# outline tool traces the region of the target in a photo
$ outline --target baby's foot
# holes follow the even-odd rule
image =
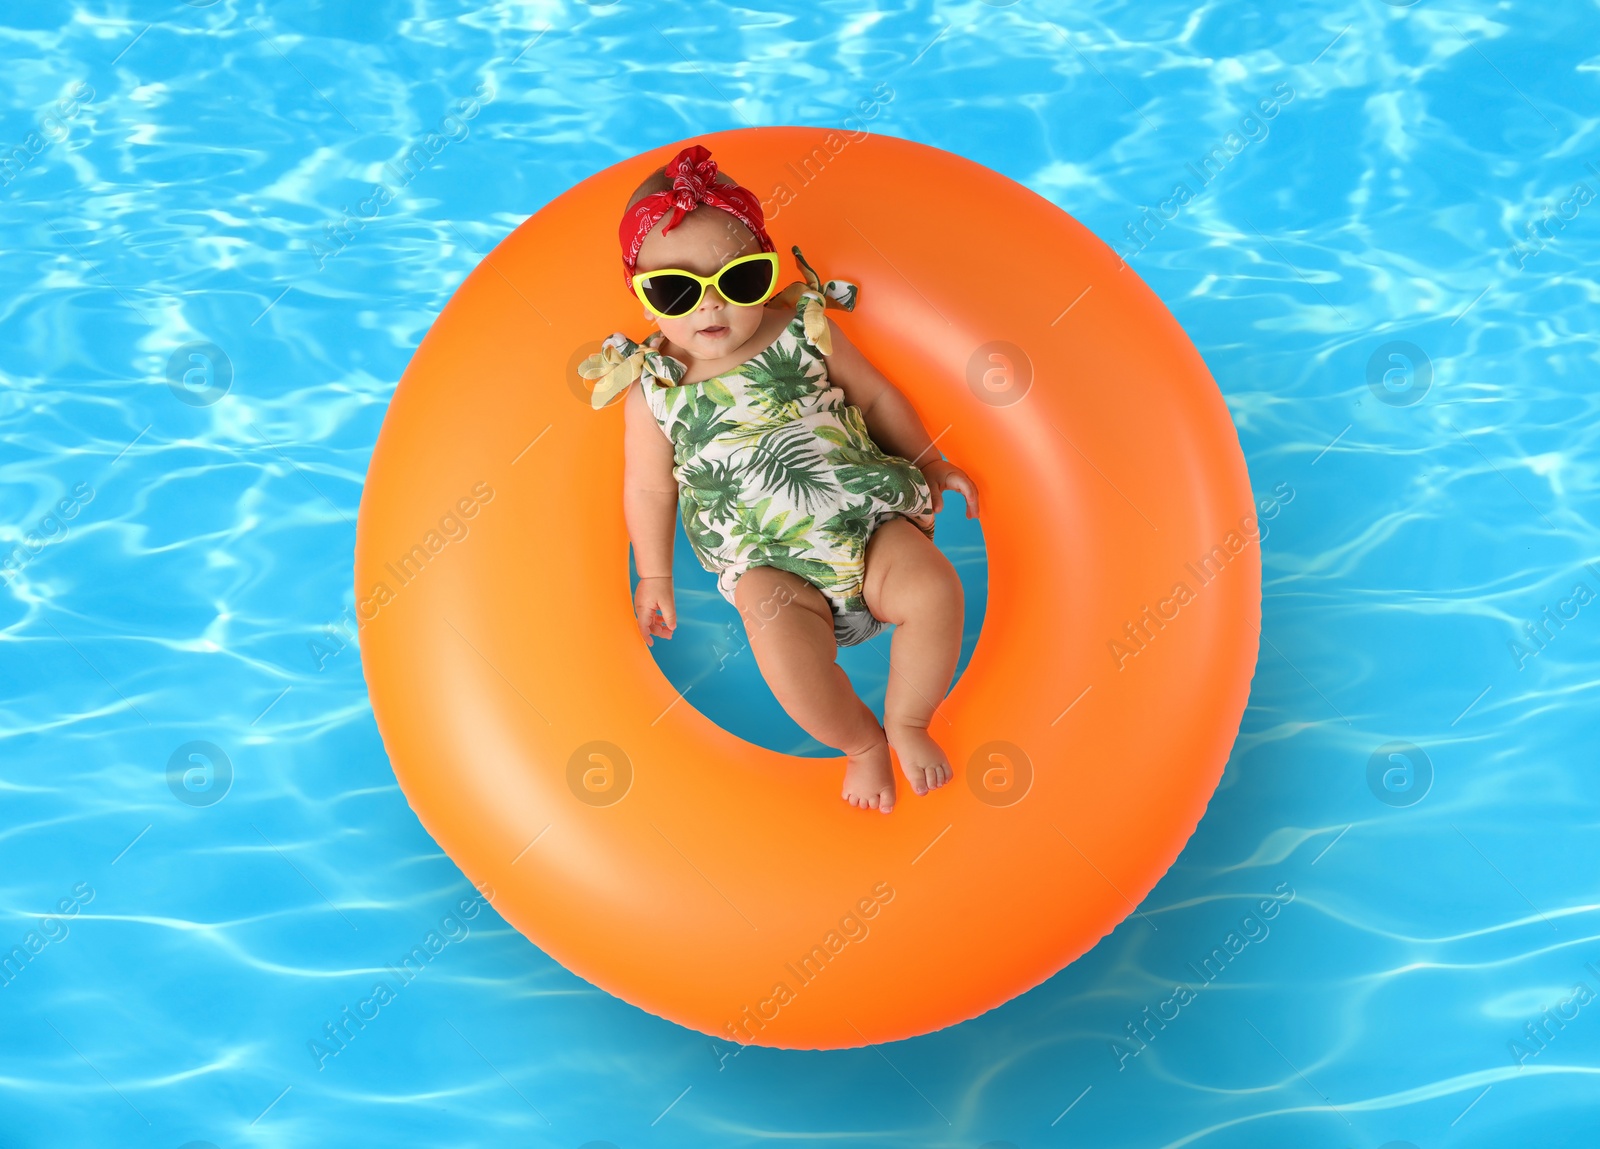
[[[885,814],[892,810],[895,799],[895,784],[888,742],[880,741],[872,749],[848,757],[841,796],[853,806],[863,809],[876,809]]]
[[[901,767],[916,794],[921,795],[948,782],[954,774],[943,750],[924,728],[891,722],[886,729],[888,740],[899,759]]]

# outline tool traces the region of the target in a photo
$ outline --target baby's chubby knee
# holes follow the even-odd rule
[[[878,585],[876,595],[868,593],[868,601],[874,612],[886,621],[901,624],[917,619],[960,618],[964,608],[962,587],[957,572],[946,556],[930,545],[900,559]]]
[[[945,609],[962,604],[963,592],[959,575],[954,566],[942,552],[930,546],[924,554],[919,555],[917,562],[908,564],[905,571],[903,598],[908,606],[914,609]]]
[[[885,621],[898,624],[912,617],[933,613],[948,615],[961,609],[963,593],[959,576],[951,562],[936,545],[906,520],[894,519],[883,524],[874,534],[867,549],[864,591],[869,607],[875,615]]]

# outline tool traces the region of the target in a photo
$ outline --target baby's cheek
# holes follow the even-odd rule
[[[764,309],[757,307],[732,309],[734,313],[728,324],[735,340],[741,343],[754,335],[761,324]]]

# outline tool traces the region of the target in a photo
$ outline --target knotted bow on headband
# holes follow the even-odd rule
[[[707,148],[697,144],[684,148],[665,166],[664,173],[673,180],[673,188],[644,196],[627,210],[619,228],[619,238],[623,254],[624,280],[630,289],[640,250],[647,235],[663,216],[669,217],[662,229],[663,234],[677,226],[684,216],[702,204],[727,212],[749,229],[765,252],[777,250],[764,227],[764,214],[757,196],[741,185],[716,182],[718,167]]]

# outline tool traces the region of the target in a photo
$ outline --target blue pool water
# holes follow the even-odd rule
[[[0,1144],[8,1146],[909,1146],[1591,1146],[1600,1127],[1600,935],[1595,875],[1600,554],[1595,443],[1600,239],[1600,14],[1592,5],[1372,0],[1338,4],[989,3],[735,7],[562,3],[45,0],[0,15],[0,443],[1,634],[0,947],[33,946],[0,984]],[[487,910],[457,927],[441,924],[471,888],[421,828],[389,771],[354,650],[327,638],[352,605],[351,554],[363,476],[391,391],[425,330],[480,255],[556,194],[618,159],[698,133],[756,124],[840,124],[885,85],[868,128],[965,154],[1047,196],[1125,254],[1190,334],[1228,400],[1266,521],[1262,655],[1237,744],[1209,811],[1177,863],[1133,916],[1088,955],[1027,994],[965,1025],[892,1046],[831,1053],[739,1051],[620,1003],[554,964]],[[699,705],[729,726],[799,750],[798,733],[765,722],[746,658],[709,674],[720,624],[709,599],[671,672],[705,679]],[[313,1044],[405,953],[437,929],[452,935],[434,962],[321,1066]],[[479,109],[377,217],[339,238],[343,212],[465,99]],[[939,526],[981,603],[982,539],[955,507]],[[849,665],[868,696],[882,691],[881,657],[863,648]],[[907,975],[936,990],[944,971],[935,952]],[[1219,147],[1225,158],[1202,184],[1191,167]],[[1275,893],[1270,920],[1242,919]]]

